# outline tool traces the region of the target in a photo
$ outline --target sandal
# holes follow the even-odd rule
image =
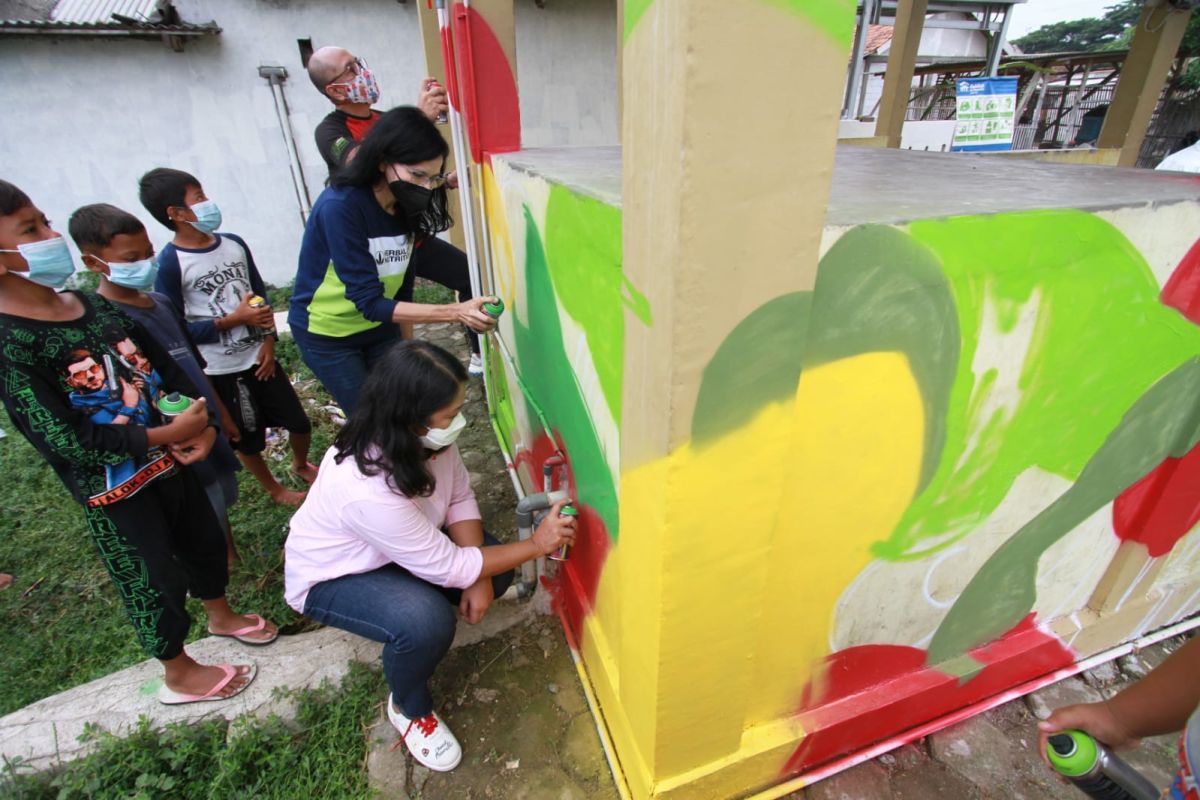
[[[207,702],[231,699],[245,690],[253,681],[258,670],[254,664],[233,666],[228,664],[216,665],[225,673],[224,677],[205,693],[201,694],[192,694],[180,692],[171,689],[164,684],[157,690],[157,698],[163,705],[176,705],[200,702]],[[246,682],[231,694],[223,696],[219,693],[233,680],[238,676],[246,678]],[[242,673],[242,669],[248,670]]]
[[[244,616],[257,620],[255,624],[246,626],[229,633],[219,633],[212,630],[210,625],[208,631],[209,635],[231,638],[249,646],[263,646],[274,642],[278,637],[278,630],[269,638],[254,638],[247,635],[264,630],[267,624],[267,620],[259,615],[251,613]]]

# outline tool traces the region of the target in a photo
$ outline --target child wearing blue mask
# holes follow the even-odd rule
[[[143,175],[139,182],[140,198],[147,211],[175,235],[159,254],[155,286],[186,319],[188,333],[206,362],[205,371],[238,427],[231,443],[246,467],[274,501],[299,506],[305,493],[288,490],[275,478],[263,455],[267,428],[285,428],[289,433],[293,472],[310,485],[318,469],[308,461],[312,427],[300,401],[274,355],[276,337],[271,306],[252,307],[251,300],[267,293],[247,244],[237,235],[217,231],[223,219],[215,203],[207,198],[199,181],[187,172],[159,167]]]
[[[119,208],[106,204],[92,204],[78,209],[69,217],[68,230],[80,251],[86,268],[99,276],[98,294],[114,303],[142,326],[166,351],[197,387],[212,409],[219,413],[220,432],[236,435],[237,427],[203,371],[204,360],[188,337],[185,322],[165,296],[152,291],[158,270],[153,246],[141,221]],[[231,568],[237,558],[227,511],[236,502],[238,487],[236,475],[240,465],[226,438],[218,435],[209,456],[191,467],[201,482],[217,516],[225,529],[228,563]],[[136,354],[125,351],[133,346],[126,340],[110,342],[124,360],[136,367]]]
[[[162,662],[166,675],[157,699],[168,704],[227,699],[244,690],[256,674],[252,664],[207,666],[195,662],[183,648],[191,623],[185,601],[189,594],[203,601],[212,633],[264,644],[277,636],[276,627],[257,616],[234,613],[225,597],[228,572],[222,532],[201,485],[189,467],[207,457],[216,438],[215,419],[195,385],[145,329],[104,298],[61,290],[75,268],[65,241],[19,188],[0,180],[0,398],[13,425],[45,459],[83,509],[86,524],[146,653]],[[173,416],[160,415],[157,408],[165,392],[178,392],[197,398],[189,408]]]

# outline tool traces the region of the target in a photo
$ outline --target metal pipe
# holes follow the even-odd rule
[[[277,117],[288,158],[293,187],[300,214],[302,226],[306,225],[308,217],[311,212],[311,204],[299,154],[290,120],[290,112],[283,86],[288,76],[286,67],[265,65],[257,67],[259,76],[266,80],[270,88]]]
[[[566,491],[543,491],[527,495],[517,504],[516,512],[519,542],[531,538],[534,525],[535,512],[548,510],[556,503],[569,497]],[[521,599],[531,596],[536,589],[537,583],[538,565],[536,559],[524,562],[521,566],[521,579],[517,587],[517,596]]]

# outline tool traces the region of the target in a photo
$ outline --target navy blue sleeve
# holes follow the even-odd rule
[[[268,295],[265,284],[257,268],[252,254],[250,249],[244,240],[238,235],[227,233],[220,234],[238,243],[242,248],[246,256],[247,262],[247,266],[251,287],[254,293],[266,299],[270,305],[270,298]]]
[[[384,287],[378,275],[378,267],[368,248],[369,231],[363,212],[351,202],[327,202],[319,219],[325,237],[336,275],[345,286],[345,295],[366,319],[382,323],[391,322],[396,301],[385,296]]]
[[[179,264],[177,250],[169,244],[159,252],[157,259],[159,268],[155,286],[156,291],[166,296],[179,315],[187,319],[181,283],[181,268]],[[189,336],[194,343],[219,343],[219,336],[214,320],[208,320],[190,321],[186,323]]]

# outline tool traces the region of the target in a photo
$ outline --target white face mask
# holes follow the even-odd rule
[[[432,450],[442,449],[454,443],[467,424],[464,415],[460,412],[453,419],[447,428],[430,428],[426,434],[420,437],[422,444]]]

